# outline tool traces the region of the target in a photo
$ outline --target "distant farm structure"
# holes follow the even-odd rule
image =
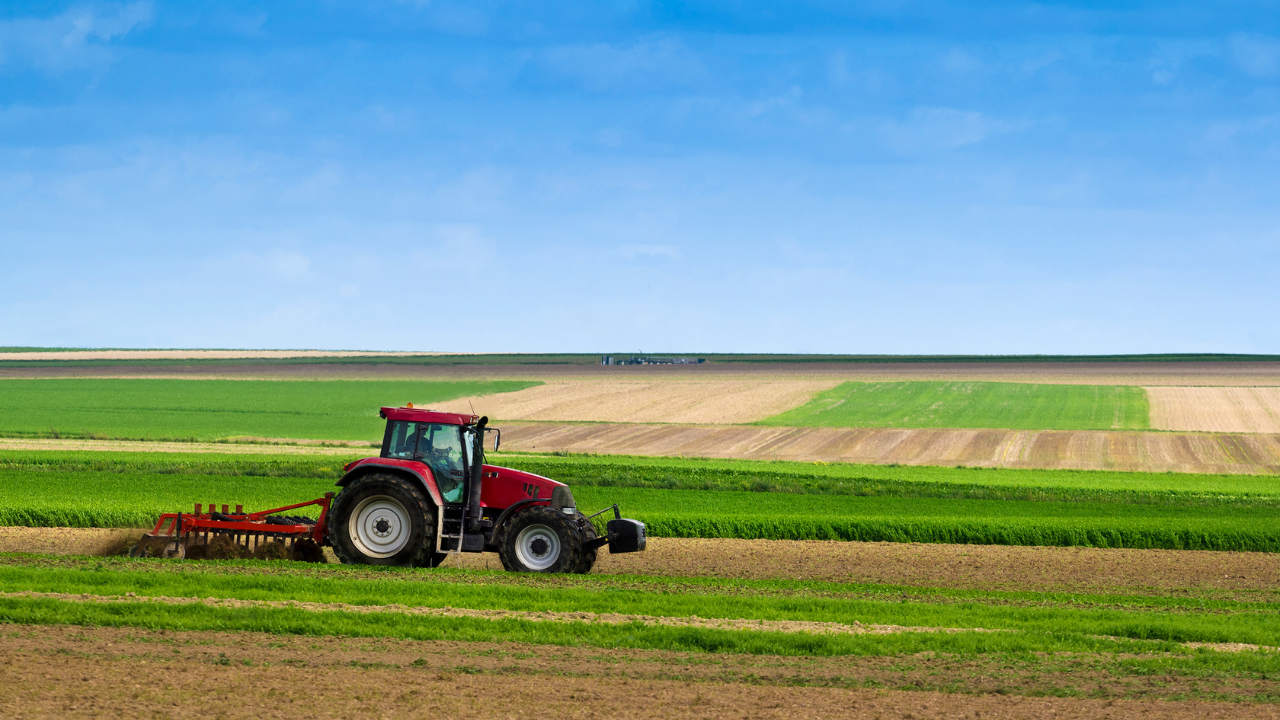
[[[638,355],[623,359],[607,355],[601,355],[601,365],[689,365],[705,363],[705,358],[687,358],[661,357]]]

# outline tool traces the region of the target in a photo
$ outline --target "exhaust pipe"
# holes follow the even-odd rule
[[[481,510],[480,506],[484,459],[484,429],[489,419],[485,416],[478,421],[475,429],[473,456],[474,461],[471,470],[470,493],[468,503],[469,532],[476,532],[480,531]]]

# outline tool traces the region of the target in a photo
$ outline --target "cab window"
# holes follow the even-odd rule
[[[400,421],[392,423],[391,429],[388,435],[383,457],[402,459],[412,459],[416,450],[419,428],[419,423]]]

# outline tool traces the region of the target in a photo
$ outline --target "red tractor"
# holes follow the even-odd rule
[[[380,409],[387,422],[380,455],[347,464],[337,495],[256,513],[230,512],[225,504],[219,514],[211,504],[207,513],[165,514],[139,546],[139,554],[197,557],[192,548],[215,541],[251,546],[282,540],[294,558],[316,559],[320,545],[329,545],[343,563],[434,567],[455,552],[496,552],[507,571],[585,574],[591,570],[600,547],[607,545],[613,554],[645,550],[646,538],[643,522],[622,518],[616,504],[600,512],[614,511],[604,537],[599,537],[589,517],[580,512],[567,485],[548,478],[484,463],[484,433],[494,432],[494,449],[500,445],[500,431],[487,427],[488,418],[408,407]],[[310,505],[321,506],[319,520],[278,513]]]

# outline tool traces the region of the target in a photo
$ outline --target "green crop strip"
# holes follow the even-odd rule
[[[238,436],[381,441],[385,424],[378,416],[379,407],[437,402],[461,397],[514,391],[540,384],[528,381],[279,381],[125,379],[0,379],[0,434],[22,437],[50,436],[146,439],[215,439]]]
[[[1140,387],[980,382],[910,381],[876,383],[848,382],[818,394],[808,404],[762,421],[766,425],[828,427],[967,428],[994,428],[1028,430],[1090,430],[1145,429],[1150,427],[1146,392]]]
[[[287,600],[367,606],[399,605],[535,612],[622,614],[676,617],[727,618],[897,625],[915,627],[982,628],[1061,635],[1102,636],[1174,642],[1240,642],[1267,645],[1280,645],[1280,612],[1238,608],[1229,613],[1171,614],[1159,609],[1089,609],[990,605],[975,601],[943,604],[918,602],[816,597],[807,595],[769,596],[663,593],[603,584],[592,587],[542,587],[486,582],[483,576],[468,584],[436,581],[428,570],[386,579],[344,579],[275,575],[150,572],[0,566],[0,587],[7,592],[51,592],[110,596],[131,593],[148,597],[209,597],[260,601]]]
[[[99,604],[38,598],[34,599],[0,597],[0,623],[62,624],[202,631],[245,631],[316,636],[378,637],[469,642],[518,642],[531,644],[789,656],[857,656],[904,655],[931,652],[971,655],[994,653],[1061,652],[1146,654],[1162,652],[1181,653],[1181,648],[1173,643],[1115,640],[1046,633],[899,633],[880,635],[830,635],[648,626],[637,623],[620,625],[382,614],[364,614],[255,607],[238,609],[156,603]],[[1247,665],[1257,667],[1257,659]]]
[[[1280,527],[1274,522],[1280,503],[1276,477],[858,466],[678,459],[514,456],[496,461],[570,483],[581,506],[594,511],[618,501],[629,515],[646,522],[652,535],[678,537],[728,537],[1229,550],[1280,551]],[[306,500],[334,490],[345,458],[299,459],[295,456],[171,455],[160,453],[81,453],[21,451],[0,453],[0,522],[12,525],[91,527],[147,527],[162,513],[186,511],[195,503],[241,504],[250,509],[265,509]]]
[[[386,582],[422,582],[519,587],[551,592],[568,589],[598,592],[622,590],[661,595],[792,598],[797,597],[937,604],[978,603],[1008,607],[1095,609],[1188,614],[1217,614],[1251,612],[1274,613],[1279,609],[1280,591],[1222,591],[1229,596],[1244,594],[1251,600],[1216,597],[1220,591],[1187,588],[1149,589],[1143,595],[946,588],[800,580],[693,577],[668,577],[649,575],[557,575],[513,573],[443,567],[430,570],[397,567],[330,564],[306,564],[244,560],[187,562],[110,558],[0,553],[0,565],[17,568],[173,574],[193,577],[234,575]]]
[[[630,516],[645,522],[653,536],[681,537],[835,540],[1227,550],[1280,552],[1280,528],[1274,524],[1275,508],[1263,506],[1197,506],[938,499],[918,498],[799,495],[794,494],[579,486],[575,490],[576,501],[585,509],[599,509],[618,502]],[[104,527],[148,527],[162,512],[186,512],[197,502],[245,506],[249,509],[264,509],[300,502],[336,490],[330,478],[312,478],[132,473],[0,471],[0,524],[27,526]]]

